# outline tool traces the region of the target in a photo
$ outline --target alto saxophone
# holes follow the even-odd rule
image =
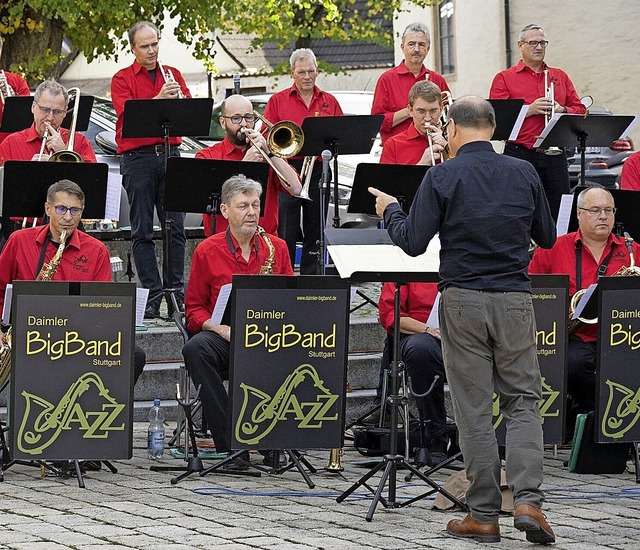
[[[259,225],[256,230],[257,234],[263,239],[269,251],[269,255],[262,266],[260,267],[259,274],[263,275],[266,274],[273,274],[273,266],[275,262],[275,248],[271,240],[264,229]]]
[[[10,377],[11,369],[12,332],[10,326],[8,330],[5,334],[5,343],[0,345],[0,391],[4,388]],[[49,263],[45,263],[42,267],[36,278],[37,281],[50,281],[55,274],[62,257],[65,245],[67,229],[63,229],[60,235],[60,242],[57,251]]]

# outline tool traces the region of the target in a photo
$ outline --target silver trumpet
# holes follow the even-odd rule
[[[173,83],[177,82],[171,70],[171,69],[166,68],[162,65],[160,61],[157,61],[158,66],[163,76],[166,83]],[[179,89],[178,94],[178,98],[181,99],[185,98],[185,96],[181,89]]]
[[[555,113],[555,105],[554,86],[554,82],[549,77],[549,73],[547,69],[544,70],[545,92],[545,98],[551,100],[551,107],[549,111],[545,111],[545,127],[549,124]],[[561,149],[557,147],[549,147],[546,151],[546,155],[558,155],[562,153]]]
[[[3,105],[5,102],[6,98],[11,96],[15,96],[16,94],[14,90],[8,82],[6,75],[4,70],[0,69],[0,99]]]
[[[311,200],[309,196],[309,191],[313,169],[316,160],[316,156],[306,156],[303,160],[303,164],[300,173],[300,178],[303,183],[301,191],[298,197],[304,199]]]

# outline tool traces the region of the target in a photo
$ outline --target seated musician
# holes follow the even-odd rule
[[[231,450],[227,435],[227,410],[228,396],[222,381],[228,379],[231,329],[229,325],[213,324],[211,318],[221,287],[232,281],[233,274],[258,274],[262,266],[273,258],[272,273],[292,276],[293,272],[286,243],[276,236],[267,234],[266,238],[257,235],[261,188],[260,184],[241,175],[235,175],[223,183],[221,198],[221,211],[228,224],[227,229],[206,239],[195,249],[192,259],[190,277],[185,302],[187,330],[194,335],[186,344],[182,351],[187,369],[195,385],[201,385],[200,395],[204,413],[218,452],[227,452]],[[244,469],[249,458],[247,453],[225,465],[228,470]],[[265,463],[272,464],[273,455],[265,457]]]
[[[27,82],[23,77],[18,74],[0,69],[0,93],[3,99],[0,103],[0,122],[2,121],[5,105],[5,98],[12,96],[30,96],[30,90]],[[6,132],[0,132],[0,143],[10,134]],[[2,52],[4,41],[2,37],[0,37],[0,57]]]
[[[223,102],[221,108],[220,124],[225,131],[223,141],[197,152],[196,158],[243,161],[250,162],[265,162],[265,158],[256,147],[260,147],[280,173],[286,179],[286,183],[280,179],[273,168],[270,168],[265,200],[264,216],[260,217],[259,224],[268,233],[277,235],[278,227],[278,213],[279,191],[282,186],[290,195],[298,196],[302,188],[298,173],[283,159],[272,155],[262,134],[254,129],[256,117],[253,112],[252,103],[246,98],[240,95],[232,95]],[[215,233],[225,230],[228,224],[224,216],[217,213],[215,223]],[[210,236],[213,232],[212,215],[206,214],[203,217],[205,235]],[[256,145],[252,146],[251,139]]]
[[[630,265],[629,253],[623,238],[615,236],[611,231],[614,225],[616,208],[611,193],[597,184],[580,192],[577,198],[578,231],[558,237],[553,247],[547,250],[539,248],[535,251],[529,267],[529,274],[569,274],[569,292],[571,297],[580,289],[585,289],[590,285],[597,282],[599,276],[611,276],[622,267]],[[587,412],[595,409],[596,385],[596,360],[597,324],[583,324],[569,337],[568,352],[568,392],[573,400],[574,412]],[[640,247],[633,242],[634,257],[638,257]],[[568,431],[572,433],[573,425],[567,425]]]
[[[51,280],[79,282],[86,281],[96,281],[111,282],[112,274],[109,252],[102,242],[82,231],[76,231],[85,205],[85,195],[79,186],[69,180],[61,180],[49,187],[44,208],[49,220],[49,224],[24,229],[13,233],[8,240],[0,255],[0,313],[3,307],[7,285],[16,280],[35,280],[45,263],[49,264],[60,246],[60,237],[62,230],[66,229],[66,244],[59,263]],[[134,363],[134,383],[142,373],[145,362],[145,352],[136,345]],[[4,333],[7,327],[2,327],[0,338],[4,343]]]
[[[411,381],[411,388],[416,397],[416,402],[421,414],[421,418],[426,424],[424,430],[429,457],[429,465],[434,466],[446,460],[447,454],[446,414],[444,400],[444,383],[445,375],[442,354],[439,328],[428,327],[426,323],[431,312],[438,291],[436,283],[409,283],[402,286],[400,292],[400,315],[399,360],[405,363],[407,374]],[[393,335],[394,315],[394,300],[395,288],[392,283],[385,283],[382,288],[379,303],[379,314],[380,322],[389,335]],[[436,375],[440,377],[432,390],[427,396],[420,396],[430,389]]]
[[[34,121],[32,125],[24,130],[10,134],[0,145],[0,165],[9,160],[27,161],[32,160],[37,160],[47,161],[53,153],[66,150],[70,137],[70,131],[60,127],[67,113],[69,99],[67,91],[62,85],[52,80],[45,80],[36,88],[31,109]],[[74,139],[74,150],[81,155],[85,162],[96,162],[95,154],[91,145],[87,138],[76,131]],[[18,227],[23,219],[14,219],[12,224],[10,220],[3,218],[3,231],[5,238]]]
[[[384,144],[380,160],[384,164],[404,164],[431,165],[441,162],[443,152],[447,147],[447,142],[443,135],[440,125],[440,120],[443,110],[442,96],[440,88],[430,81],[421,81],[414,84],[409,91],[408,108],[412,123],[406,130],[388,138]],[[432,144],[431,148],[429,138]]]
[[[637,151],[627,158],[622,167],[621,173],[620,188],[624,190],[633,190],[637,191],[640,190],[640,151]]]

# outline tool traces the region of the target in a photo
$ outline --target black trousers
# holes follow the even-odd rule
[[[576,337],[570,337],[568,344],[568,392],[572,397],[574,401],[574,405],[586,412],[595,410],[596,382],[596,342],[584,342]]]
[[[187,370],[196,387],[201,385],[200,396],[204,415],[215,443],[217,452],[226,452],[230,451],[229,431],[228,426],[228,395],[223,383],[229,376],[229,355],[230,343],[217,334],[209,331],[201,331],[193,336],[184,346],[182,352]]]
[[[557,221],[562,195],[570,192],[569,178],[567,157],[564,153],[556,155],[549,155],[511,143],[507,143],[504,150],[504,154],[525,160],[532,164],[541,179],[553,218]]]

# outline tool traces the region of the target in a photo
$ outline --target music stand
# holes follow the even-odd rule
[[[10,96],[6,98],[0,129],[0,132],[7,132],[11,133],[21,131],[31,126],[34,121],[32,112],[32,108],[34,100],[33,96]],[[76,123],[76,131],[86,131],[89,125],[92,108],[94,100],[94,96],[81,94],[79,111]],[[61,125],[66,129],[70,128],[73,115],[74,98],[69,104],[68,111]]]
[[[83,219],[103,219],[105,215],[108,177],[108,165],[104,163],[46,162],[22,161],[6,161],[4,165],[4,176],[3,187],[0,198],[0,212],[7,217],[42,217],[48,188],[54,183],[62,179],[68,179],[78,184],[85,194],[85,207],[83,214]],[[24,182],[28,182],[29,190],[25,192]]]
[[[494,109],[496,121],[496,127],[491,139],[496,141],[503,140],[508,140],[516,123],[524,103],[524,99],[488,99]]]
[[[333,182],[334,208],[333,227],[340,228],[340,220],[338,199],[339,193],[338,158],[340,154],[365,154],[369,153],[383,120],[383,115],[350,115],[346,116],[314,117],[306,117],[302,124],[302,130],[305,137],[303,146],[299,154],[301,156],[319,156],[325,148],[331,151],[333,159]],[[328,206],[329,191],[323,187],[321,191],[320,236],[319,258],[324,269],[326,253],[326,244],[323,237],[326,217],[325,210]]]
[[[213,104],[213,98],[185,98],[183,99],[130,99],[125,101],[122,138],[163,138],[164,144],[165,175],[170,154],[170,137],[208,135]],[[166,282],[171,280],[172,219],[166,215],[163,230],[163,269]],[[176,289],[164,289],[168,301],[169,295]],[[165,208],[165,214],[170,211]]]
[[[563,147],[571,149],[576,147],[580,155],[580,177],[579,182],[584,183],[585,179],[585,154],[588,140],[590,146],[610,147],[611,143],[628,133],[634,124],[637,117],[633,115],[604,115],[600,114],[582,115],[561,113],[563,114],[555,114],[538,139],[534,144],[535,148]]]

